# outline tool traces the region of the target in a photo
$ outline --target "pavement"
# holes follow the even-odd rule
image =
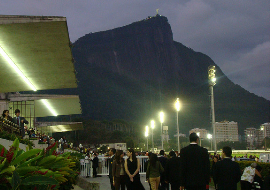
[[[91,178],[93,177],[88,178],[84,178],[88,181],[91,182],[96,182],[100,183],[100,190],[110,190],[110,181],[108,176],[100,176],[102,177]],[[145,174],[141,174],[140,176],[141,180],[142,183],[145,188],[145,190],[150,190],[149,185],[147,182],[145,182],[146,177]],[[74,190],[85,190],[77,186],[75,186]],[[212,187],[211,186],[209,190],[216,190]]]

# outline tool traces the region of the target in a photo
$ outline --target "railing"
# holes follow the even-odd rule
[[[84,177],[88,176],[92,177],[93,175],[92,161],[90,160],[81,159],[80,161],[81,165],[80,171],[80,175]],[[108,157],[98,157],[99,159],[99,166],[97,170],[97,174],[100,175],[109,175],[109,162],[110,158]],[[139,173],[141,174],[145,174],[146,173],[145,166],[145,162],[147,161],[148,157],[149,156],[137,156],[137,157],[140,161],[140,169]],[[124,157],[124,159],[127,159],[127,157]]]
[[[0,121],[0,127],[5,131],[10,132],[8,133],[13,133],[20,134],[20,127],[18,125],[11,121],[4,118],[3,117]]]

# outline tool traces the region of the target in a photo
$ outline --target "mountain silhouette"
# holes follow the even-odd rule
[[[179,113],[179,121],[180,133],[186,133],[193,128],[205,128],[211,131],[210,102],[208,80],[208,66],[215,65],[216,69],[217,83],[214,87],[216,121],[234,121],[239,123],[239,132],[243,135],[243,130],[248,127],[254,127],[258,128],[261,124],[269,121],[269,101],[250,92],[229,80],[219,67],[209,56],[191,49],[173,40],[173,34],[167,18],[163,16],[158,15],[121,27],[110,30],[88,34],[78,39],[73,45],[72,49],[78,81],[78,93],[80,97],[83,114],[85,118],[97,120],[106,120],[121,119],[138,123],[141,126],[149,125],[151,119],[156,120],[156,127],[160,127],[158,114],[162,109],[165,114],[165,121],[163,125],[168,125],[171,134],[176,133],[176,111],[173,104],[178,97],[181,102],[181,109]]]

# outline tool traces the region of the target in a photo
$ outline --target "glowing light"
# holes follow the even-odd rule
[[[12,67],[22,78],[28,85],[33,91],[37,91],[36,87],[32,84],[29,80],[17,66],[13,61],[6,53],[2,48],[0,45],[0,53]]]
[[[208,139],[212,139],[212,134],[207,134],[207,137]]]
[[[216,82],[216,78],[212,78],[211,80],[212,82]]]
[[[180,112],[180,102],[178,97],[175,103],[175,107],[178,113],[179,110]]]
[[[199,138],[200,136],[200,132],[198,132],[196,133]]]
[[[164,113],[162,112],[160,112],[160,123],[164,123]]]
[[[149,127],[147,125],[145,128],[145,137],[148,137],[149,129]]]
[[[151,128],[154,129],[155,125],[155,121],[153,120],[151,120]]]
[[[57,114],[53,109],[49,103],[46,99],[41,99],[41,100],[43,103],[50,111],[54,116],[57,116]]]

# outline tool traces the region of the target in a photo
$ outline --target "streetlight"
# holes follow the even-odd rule
[[[211,134],[207,134],[207,138],[211,141],[211,151],[212,149],[212,135]]]
[[[178,155],[180,153],[180,149],[179,134],[179,126],[178,117],[178,113],[180,110],[180,102],[178,97],[175,103],[175,107],[177,112],[177,132],[178,146]]]
[[[265,152],[267,150],[266,143],[266,127],[265,126],[261,126],[261,130],[264,131],[264,135],[265,145]]]
[[[148,139],[149,129],[147,125],[145,128],[145,136],[147,140],[147,152],[148,150]]]
[[[163,149],[163,132],[162,125],[164,122],[164,114],[161,110],[160,114],[160,118],[161,128],[161,137],[162,147],[162,151]]]
[[[200,140],[200,145],[201,147],[201,143],[200,132],[198,132],[196,133]]]
[[[211,97],[211,106],[212,122],[213,133],[214,149],[215,153],[217,150],[216,137],[215,120],[214,103],[214,95],[213,88],[216,83],[215,72],[216,72],[215,67],[216,66],[209,66],[208,69],[208,78]]]
[[[154,151],[154,147],[153,134],[153,130],[155,126],[155,122],[156,121],[152,120],[151,121],[152,135],[152,151]]]

